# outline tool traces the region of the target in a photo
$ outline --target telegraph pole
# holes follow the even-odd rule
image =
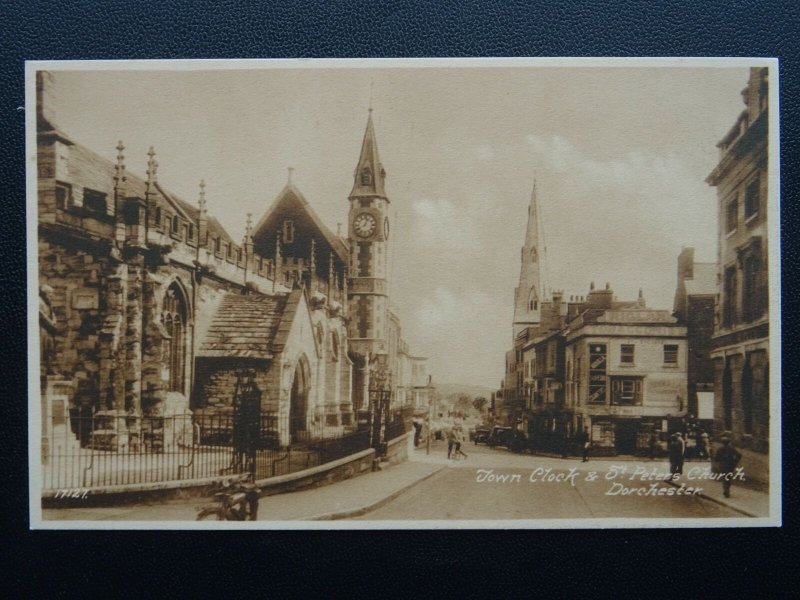
[[[435,400],[433,392],[434,389],[432,385],[432,375],[429,375],[428,386],[427,384],[428,392],[428,402],[429,406],[428,415],[428,423],[426,441],[426,455],[430,455],[431,437],[432,433],[431,424],[432,419],[431,414],[435,407]]]

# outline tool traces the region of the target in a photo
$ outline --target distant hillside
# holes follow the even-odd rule
[[[443,397],[465,395],[471,398],[483,396],[488,400],[495,390],[488,387],[471,385],[447,383],[435,383],[434,385],[437,392]]]

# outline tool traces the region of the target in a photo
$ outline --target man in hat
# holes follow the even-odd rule
[[[714,471],[722,481],[723,493],[726,498],[730,498],[730,490],[733,476],[741,458],[741,454],[731,445],[732,436],[730,431],[724,431],[720,438],[722,445],[714,454],[712,465]]]
[[[669,446],[669,451],[670,471],[672,480],[682,473],[684,461],[685,447],[685,443],[679,431],[672,434]]]

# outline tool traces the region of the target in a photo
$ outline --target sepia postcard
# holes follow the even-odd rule
[[[512,59],[86,61],[26,63],[30,518],[34,529],[382,529],[763,527],[781,525],[781,435],[778,63],[773,59]]]

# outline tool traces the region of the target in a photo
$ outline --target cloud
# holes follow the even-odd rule
[[[490,160],[494,159],[496,155],[495,150],[491,146],[484,144],[477,146],[476,153],[477,157],[481,160]]]
[[[476,365],[485,354],[481,348],[503,348],[510,343],[510,313],[506,310],[499,310],[494,298],[481,290],[474,290],[467,293],[458,293],[445,286],[437,286],[428,297],[420,300],[412,319],[408,323],[410,333],[428,353],[431,363],[431,372],[435,373],[439,381],[444,382],[490,385],[485,376],[486,365]],[[504,360],[502,353],[494,352],[489,355],[491,362],[499,368]]]
[[[433,199],[423,198],[413,202],[413,213],[412,232],[413,238],[418,244],[437,246],[446,238],[448,247],[455,249],[462,250],[469,248],[475,241],[477,224],[469,205],[459,206],[447,199]]]

